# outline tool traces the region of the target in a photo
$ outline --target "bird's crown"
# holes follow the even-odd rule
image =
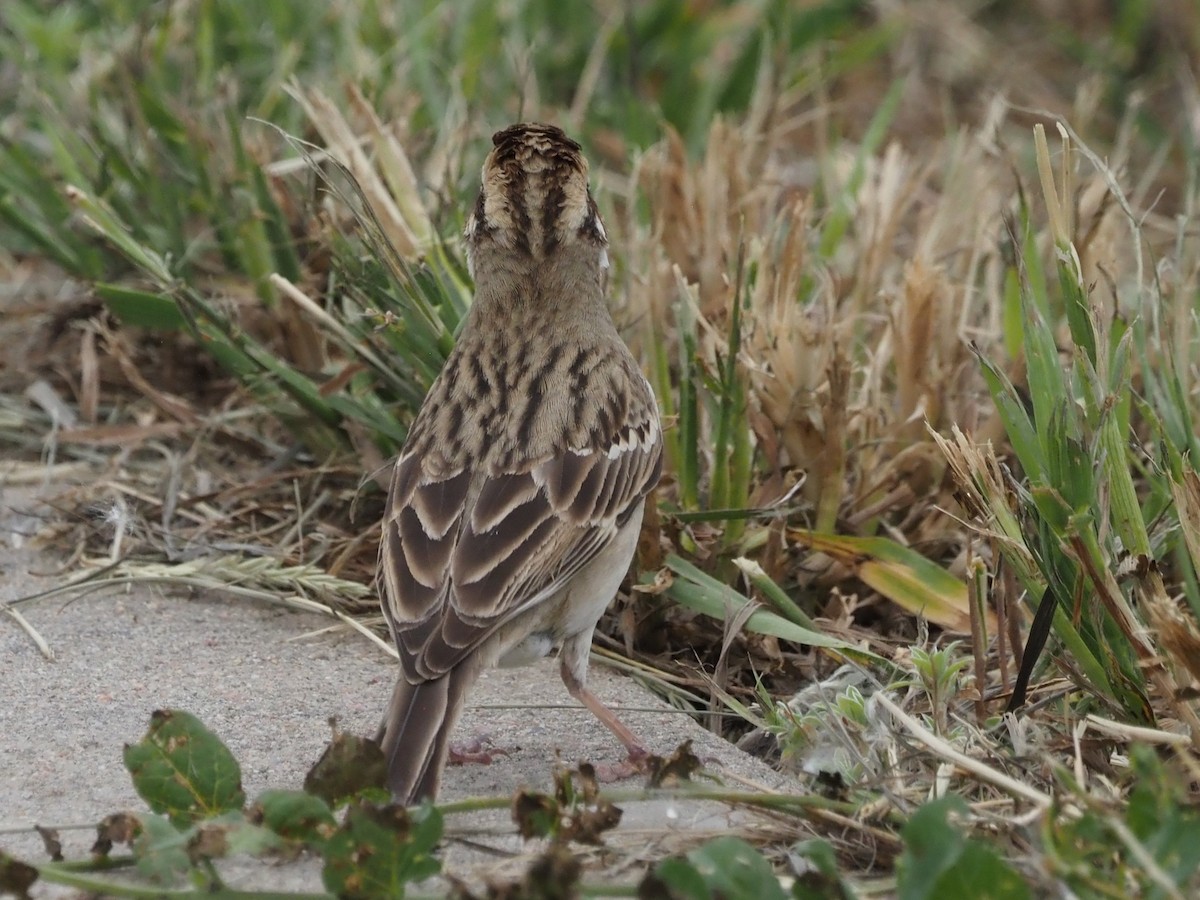
[[[545,257],[561,245],[581,241],[589,242],[601,248],[607,244],[607,237],[588,187],[588,164],[579,145],[556,126],[522,122],[493,134],[493,146],[483,165],[481,190],[474,210],[467,223],[466,233],[469,243],[476,246],[488,240],[535,258]]]

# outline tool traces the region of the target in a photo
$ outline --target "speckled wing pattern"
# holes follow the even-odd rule
[[[594,396],[599,385],[603,402],[590,404],[584,421],[578,421],[542,452],[523,456],[506,445],[529,446],[529,435],[515,435],[511,442],[482,430],[472,442],[439,432],[439,422],[418,419],[394,471],[381,548],[381,565],[387,593],[384,609],[399,647],[405,677],[412,683],[436,679],[448,673],[508,621],[558,594],[576,573],[603,551],[657,482],[661,471],[662,443],[657,409],[648,383],[626,354],[595,358],[586,374]],[[452,408],[455,401],[457,362],[468,359],[472,347],[460,347],[432,391],[427,408]],[[571,377],[550,371],[541,382],[571,388]],[[504,418],[521,423],[520,409]],[[526,402],[545,405],[541,398],[529,397]]]

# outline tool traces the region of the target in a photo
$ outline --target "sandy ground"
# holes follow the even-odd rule
[[[10,615],[0,614],[0,850],[42,859],[41,843],[29,830],[34,823],[62,828],[67,858],[86,856],[96,822],[114,810],[145,810],[121,762],[122,745],[142,738],[153,710],[172,706],[193,712],[224,740],[240,762],[248,799],[268,788],[297,788],[329,738],[328,718],[335,715],[346,730],[372,735],[390,694],[395,661],[354,632],[320,633],[331,621],[320,616],[214,596],[138,589],[23,603],[18,609],[48,642],[54,658],[47,659]],[[482,733],[512,752],[490,764],[449,768],[440,799],[509,795],[522,786],[549,788],[555,760],[616,761],[623,755],[619,743],[584,709],[574,706],[558,678],[556,663],[550,660],[526,669],[487,672],[470,699],[458,732],[465,739]],[[624,804],[625,818],[608,844],[625,852],[591,853],[592,880],[637,881],[646,861],[695,843],[696,837],[755,825],[752,814],[711,803],[653,801]],[[690,736],[711,773],[735,785],[742,781],[778,787],[782,777],[670,709],[631,680],[594,665],[591,684],[654,751],[665,755]],[[522,845],[506,812],[458,816],[448,822],[445,868],[476,882],[517,876],[536,845]],[[32,494],[0,488],[0,602],[24,597],[63,582],[67,574],[52,574],[56,563],[30,549]],[[319,869],[312,860],[282,865],[251,860],[229,866],[224,872],[235,886],[319,891]],[[34,897],[64,896],[62,889],[37,886]]]

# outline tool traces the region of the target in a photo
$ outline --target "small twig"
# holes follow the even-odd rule
[[[53,651],[45,640],[29,621],[16,609],[12,608],[9,604],[0,602],[0,609],[12,617],[22,629],[26,632],[42,654],[47,660],[54,661],[56,657]]]
[[[7,486],[22,486],[45,483],[62,484],[93,474],[95,470],[94,464],[87,461],[77,461],[48,464],[41,462],[36,463],[14,460],[0,462],[0,482]]]
[[[330,607],[324,607],[321,611],[329,614],[336,618],[343,624],[360,633],[394,659],[398,659],[398,651],[392,642],[384,639],[357,619],[352,617],[341,611]],[[309,637],[311,633],[300,637]]]
[[[1009,793],[1026,799],[1042,808],[1048,808],[1052,802],[1051,797],[973,759],[950,745],[926,729],[917,721],[906,713],[883,692],[875,693],[873,699],[880,704],[918,740],[941,757],[951,762],[975,776]]]
[[[1191,744],[1191,740],[1187,735],[1123,723],[1089,713],[1084,719],[1087,725],[1104,734],[1125,739],[1134,743],[1142,742],[1178,746],[1186,746]]]
[[[189,888],[173,890],[152,886],[142,886],[95,877],[87,873],[76,872],[67,865],[58,863],[41,863],[36,866],[40,877],[44,882],[77,888],[91,895],[139,898],[165,898],[169,900],[250,900],[332,900],[332,895],[326,893],[245,891],[223,888],[217,890]]]

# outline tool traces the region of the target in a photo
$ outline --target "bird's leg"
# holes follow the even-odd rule
[[[576,675],[569,663],[569,655],[564,654],[561,664],[561,677],[570,695],[583,704],[621,741],[628,753],[628,758],[620,763],[597,766],[597,776],[602,781],[615,781],[643,772],[650,755],[637,737],[600,698],[588,689],[582,679]]]

